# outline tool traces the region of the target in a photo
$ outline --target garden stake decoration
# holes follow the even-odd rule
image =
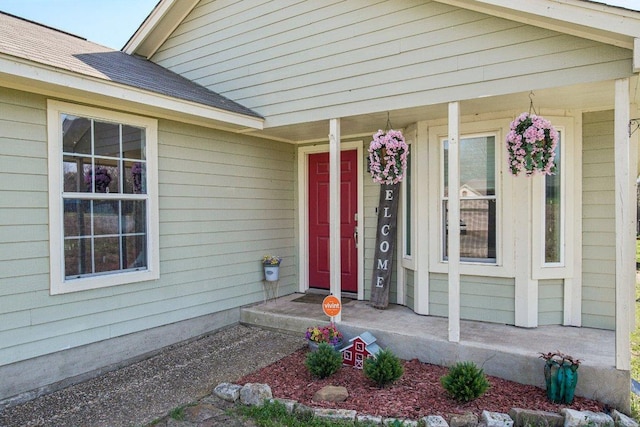
[[[574,398],[575,390],[578,380],[578,369],[581,361],[570,356],[557,351],[558,352],[540,353],[540,358],[545,360],[544,372],[548,399],[554,403],[571,404]]]
[[[397,230],[397,217],[399,193],[399,186],[405,174],[409,150],[401,131],[392,130],[388,118],[386,130],[380,130],[375,134],[369,148],[369,159],[370,171],[374,182],[381,184],[379,199],[376,246],[371,286],[371,303],[375,308],[382,309],[388,307],[390,282],[392,269],[393,256]]]
[[[530,111],[522,113],[511,123],[509,132],[506,138],[506,143],[509,169],[512,175],[516,176],[523,171],[528,177],[536,174],[551,175],[556,173],[555,158],[559,135],[555,128],[551,125],[550,121],[538,116],[533,105],[533,91],[530,95]]]

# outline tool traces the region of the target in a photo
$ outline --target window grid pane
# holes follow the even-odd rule
[[[141,128],[68,115],[61,115],[63,134],[63,197],[64,213],[63,217],[64,237],[65,279],[147,268],[147,200],[145,140],[145,131]]]
[[[493,263],[497,262],[497,207],[496,184],[496,139],[494,135],[460,139],[460,145],[460,241],[460,261],[465,262],[478,262]],[[448,227],[447,223],[448,201],[448,141],[444,140],[442,146],[443,150],[442,177],[442,220],[442,257],[445,262],[448,258]]]
[[[562,175],[560,150],[561,140],[561,134],[556,148],[555,163],[557,169],[555,175],[545,175],[545,192],[544,215],[543,219],[544,225],[544,253],[545,263],[552,264],[562,262],[562,214],[561,175]]]

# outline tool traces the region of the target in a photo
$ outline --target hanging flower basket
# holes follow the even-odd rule
[[[401,131],[391,130],[386,131],[380,130],[375,134],[368,150],[369,154],[370,171],[374,182],[381,184],[396,184],[402,181],[407,167],[407,158],[409,150]]]
[[[512,175],[516,176],[523,171],[528,177],[536,174],[551,175],[557,171],[554,161],[558,138],[558,133],[548,120],[535,114],[521,113],[511,124],[506,140],[509,168]]]

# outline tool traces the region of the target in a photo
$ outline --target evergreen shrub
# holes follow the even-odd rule
[[[473,362],[459,362],[450,368],[449,372],[440,379],[442,385],[447,392],[455,399],[461,402],[468,402],[477,398],[486,392],[490,385],[482,369],[478,368]]]

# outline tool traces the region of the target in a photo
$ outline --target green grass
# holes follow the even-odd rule
[[[314,417],[312,413],[293,414],[288,412],[286,408],[282,403],[276,402],[268,402],[261,406],[245,406],[239,405],[230,411],[235,413],[254,420],[259,427],[296,427],[302,425],[313,427],[339,427],[354,426],[353,422],[340,422]],[[355,425],[363,427],[370,425],[368,424],[356,423]]]

